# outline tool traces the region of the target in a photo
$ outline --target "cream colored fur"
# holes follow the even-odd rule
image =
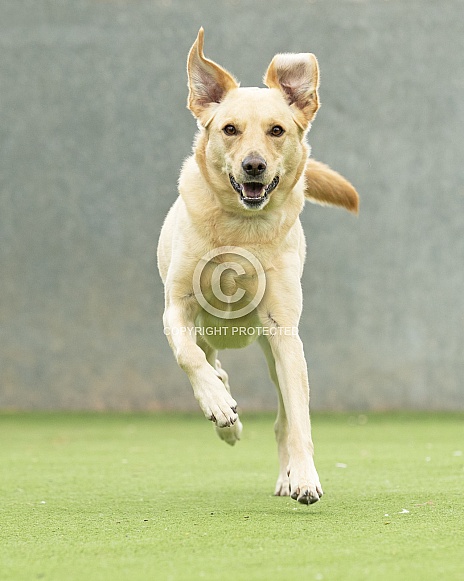
[[[268,88],[240,88],[233,76],[203,55],[203,31],[201,29],[188,57],[189,107],[197,119],[199,127],[193,155],[184,162],[179,182],[180,195],[169,212],[161,233],[158,250],[159,269],[165,286],[164,325],[177,362],[188,375],[196,398],[206,417],[212,420],[220,437],[232,445],[240,438],[242,427],[237,412],[237,404],[231,394],[227,375],[216,358],[219,349],[244,347],[258,336],[279,395],[279,407],[275,427],[280,466],[275,495],[289,495],[303,503],[315,503],[322,495],[322,487],[314,464],[309,413],[309,392],[307,370],[302,343],[298,333],[281,333],[282,329],[297,329],[302,311],[301,275],[305,258],[305,240],[299,217],[306,199],[319,203],[342,206],[357,213],[358,199],[356,191],[344,178],[326,166],[309,158],[309,148],[304,139],[318,108],[319,68],[313,54],[277,55],[270,64],[264,79]],[[265,273],[265,294],[255,309],[238,320],[212,315],[200,305],[193,287],[193,276],[198,263],[207,252],[225,246],[238,247],[250,252],[257,258]],[[243,275],[223,272],[224,294],[232,295],[238,288],[251,296],[256,292],[257,278],[248,261],[235,256],[243,268]],[[195,328],[230,329],[237,325],[251,332],[247,334],[220,333],[214,336],[178,330]],[[210,277],[202,280],[202,292],[212,304],[216,304]],[[263,188],[259,198],[254,200],[246,192],[254,185],[247,182],[259,182],[255,189]],[[216,266],[229,259],[223,256],[212,261]],[[251,178],[249,171],[260,171],[259,176]],[[259,170],[256,159],[264,162]],[[276,176],[279,184],[273,188]]]

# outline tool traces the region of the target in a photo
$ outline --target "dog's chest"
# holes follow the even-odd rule
[[[227,313],[232,313],[244,312],[256,297],[264,293],[266,282],[265,270],[260,260],[252,253],[243,248],[237,247],[222,247],[215,250],[199,262],[194,274],[195,294],[201,305],[205,308],[205,302],[212,307],[213,314],[218,315],[218,311],[224,312],[224,318],[228,318]],[[234,318],[234,314],[230,318]]]

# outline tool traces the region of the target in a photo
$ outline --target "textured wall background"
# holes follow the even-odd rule
[[[178,0],[1,0],[0,15],[0,408],[197,409],[187,380],[177,368],[162,332],[162,286],[155,268],[156,242],[163,218],[176,196],[176,181],[181,161],[189,154],[196,124],[186,109],[185,58],[201,24],[206,28],[206,54],[232,71],[246,85],[257,85],[276,51],[314,51],[320,62],[322,106],[310,135],[314,156],[332,165],[356,184],[363,201],[358,220],[339,210],[307,206],[302,217],[309,247],[304,283],[305,309],[301,328],[307,351],[314,409],[373,409],[396,408],[464,409],[464,24],[461,1],[360,1],[246,0],[182,2]],[[274,407],[276,399],[258,347],[223,354],[223,363],[229,367],[235,397],[245,409]]]

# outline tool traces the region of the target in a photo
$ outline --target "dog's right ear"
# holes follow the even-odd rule
[[[187,66],[189,92],[188,101],[188,108],[204,127],[207,127],[214,115],[216,107],[222,100],[229,90],[240,87],[233,76],[217,64],[210,60],[204,57],[203,51],[204,39],[204,29],[200,28],[197,38],[189,52]]]

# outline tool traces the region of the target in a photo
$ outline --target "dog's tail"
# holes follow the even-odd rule
[[[359,213],[359,197],[357,192],[353,186],[342,176],[327,165],[310,158],[309,158],[306,165],[305,172],[305,198],[316,204],[342,207],[355,214]]]

